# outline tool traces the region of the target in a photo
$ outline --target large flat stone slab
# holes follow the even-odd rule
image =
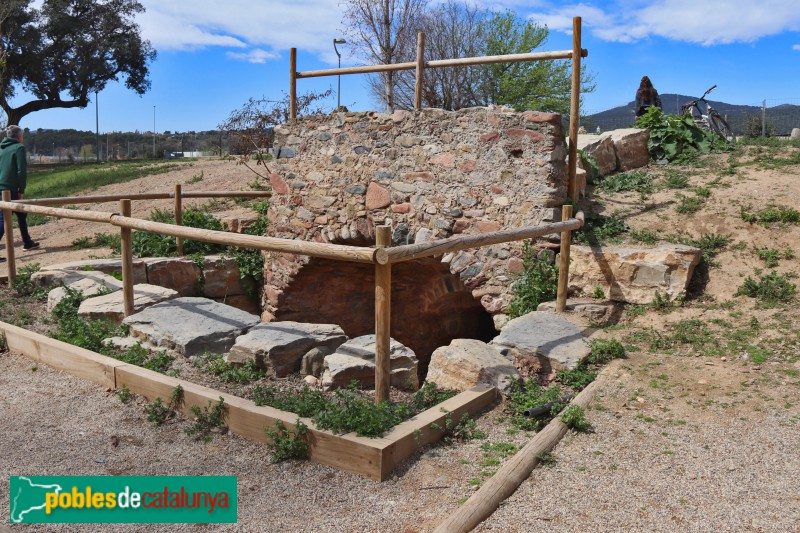
[[[82,302],[77,313],[83,318],[91,320],[106,318],[120,323],[124,317],[123,292],[118,291],[113,293],[90,298]],[[134,296],[134,313],[158,303],[175,298],[179,295],[175,290],[148,284],[138,284],[133,286]]]
[[[501,350],[503,354],[514,358],[515,365],[522,370],[523,374],[540,373],[548,374],[557,370],[574,368],[578,363],[589,355],[589,345],[578,327],[559,315],[535,311],[509,321],[491,344]]]
[[[153,305],[140,312],[125,318],[123,324],[128,325],[132,336],[142,339],[156,346],[168,348],[186,356],[199,355],[207,352],[221,354],[230,350],[238,336],[260,323],[260,317],[208,299],[196,297],[181,297]]]
[[[375,387],[375,356],[376,346],[375,335],[364,335],[350,340],[339,347],[336,352],[325,357],[322,379],[322,385],[325,390],[347,387],[353,381],[357,381],[360,387]],[[419,387],[417,372],[418,363],[414,351],[393,339],[390,339],[390,385],[400,389],[415,390]]]
[[[82,277],[80,272],[61,271],[59,272],[70,273],[61,280],[66,282],[62,286],[54,288],[48,294],[47,309],[50,313],[55,307],[67,294],[67,287],[80,292],[86,297],[92,297],[102,293],[115,292],[122,289],[122,282],[111,276],[98,271],[84,272]]]
[[[589,295],[597,286],[603,289],[605,297],[615,301],[640,304],[648,304],[652,302],[656,291],[673,299],[684,294],[696,267],[702,256],[702,252],[697,248],[676,244],[665,244],[655,248],[639,248],[619,246],[590,247],[584,246],[572,246],[569,279],[569,287],[571,291],[580,291]]]
[[[114,273],[121,274],[122,270],[121,259],[93,259],[89,260],[81,260],[51,265],[39,273],[32,275],[32,280],[36,279],[38,274],[43,277],[45,271],[67,270],[76,271],[99,271],[107,274]],[[140,259],[134,259],[132,263],[133,265],[134,283],[148,283],[146,266],[144,261]]]
[[[487,383],[497,387],[501,390],[507,390],[513,380],[521,375],[509,359],[503,356],[498,348],[475,339],[453,339],[449,346],[438,347],[432,354],[426,381],[435,383],[439,387],[453,390],[464,391],[470,389],[480,383]]]
[[[236,339],[225,359],[230,363],[244,363],[252,360],[261,368],[272,368],[278,377],[283,377],[293,372],[299,371],[303,356],[312,349],[321,348],[331,352],[348,339],[341,327],[334,324],[317,324],[286,321],[284,322],[261,323]]]

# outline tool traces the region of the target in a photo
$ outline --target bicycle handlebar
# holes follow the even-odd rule
[[[701,96],[699,100],[701,100],[705,98],[705,96],[712,92],[717,86],[716,84],[710,88]]]

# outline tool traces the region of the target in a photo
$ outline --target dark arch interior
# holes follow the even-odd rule
[[[469,338],[490,341],[496,334],[491,317],[456,275],[451,274],[447,265],[434,258],[394,264],[392,270],[392,298],[391,333],[393,338],[414,350],[419,361],[419,373],[421,381],[425,377],[432,352],[456,338]],[[316,258],[312,258],[301,270],[279,298],[276,320],[316,323],[332,323],[340,325],[349,337],[374,333],[374,266]]]

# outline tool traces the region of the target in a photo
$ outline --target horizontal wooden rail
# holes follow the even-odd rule
[[[20,204],[15,202],[0,202],[0,209],[9,209],[15,211],[87,221],[109,223],[119,227],[152,232],[175,237],[179,237],[220,244],[270,251],[291,253],[352,262],[375,264],[386,264],[388,260],[386,250],[360,247],[311,242],[271,237],[246,235],[222,231],[209,230],[143,220],[125,217],[115,213],[107,213],[83,210],[74,210],[42,206]]]
[[[424,62],[424,68],[438,68],[487,64],[564,59],[572,59],[573,50],[545,52],[462,58],[428,61]],[[339,75],[373,73],[390,71],[413,70],[417,68],[417,61],[383,65],[375,65],[297,72],[295,78],[308,78],[335,75]],[[581,56],[586,57],[589,52],[585,49],[581,49]]]
[[[117,202],[123,199],[129,199],[133,201],[140,200],[172,199],[176,197],[173,191],[168,193],[148,193],[105,195],[98,195],[79,197],[62,197],[31,199],[17,201],[18,203],[30,205],[67,205],[91,203]],[[208,192],[198,191],[185,191],[181,193],[181,198],[211,198],[230,197],[253,198],[271,197],[271,192],[267,191]]]
[[[525,228],[502,230],[483,234],[462,236],[455,238],[435,240],[423,243],[400,246],[386,249],[388,260],[390,264],[402,262],[425,257],[440,255],[450,252],[537,237],[550,234],[579,229],[583,224],[580,220],[573,218],[566,221],[539,225]]]

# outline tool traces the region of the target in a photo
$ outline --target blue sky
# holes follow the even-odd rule
[[[541,0],[496,0],[481,5],[489,8],[512,9],[551,28],[546,50],[571,49],[571,16],[583,17],[583,47],[590,51],[584,62],[596,78],[597,90],[584,96],[584,109],[598,111],[631,102],[641,76],[648,75],[660,93],[700,94],[713,84],[719,85],[712,98],[735,104],[758,104],[763,98],[800,102],[800,5],[797,0],[621,0],[571,3]],[[152,89],[141,97],[115,82],[99,94],[100,131],[152,131],[155,105],[155,131],[212,130],[250,97],[280,98],[282,90],[288,92],[289,48],[297,46],[299,71],[337,66],[331,39],[342,36],[341,7],[338,0],[296,0],[292,2],[272,0],[141,0],[147,10],[138,20],[144,35],[159,52],[151,68]],[[72,128],[95,131],[95,104],[83,110],[47,110],[26,116],[21,125],[31,128]],[[352,110],[379,109],[379,105],[369,97],[364,76],[342,76],[342,103]],[[336,89],[336,77],[298,80],[298,91]],[[344,52],[342,65],[361,64]],[[335,95],[328,102],[331,108],[336,106]]]

